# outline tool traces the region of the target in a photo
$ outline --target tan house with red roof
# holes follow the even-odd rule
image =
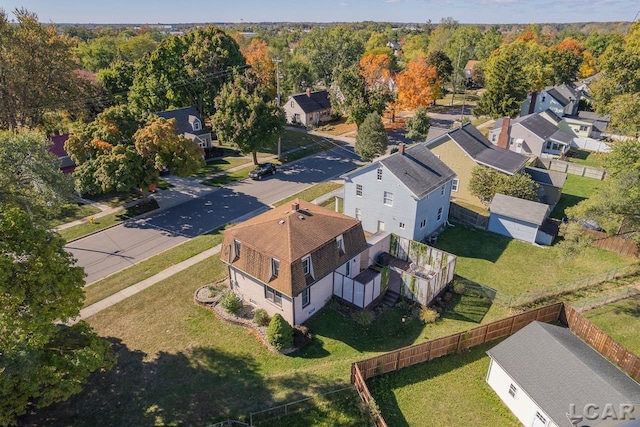
[[[228,265],[231,288],[247,302],[264,309],[272,316],[278,312],[291,324],[301,324],[326,304],[333,294],[335,280],[339,280],[341,284],[353,281],[360,274],[361,258],[367,261],[368,247],[360,221],[356,219],[296,198],[291,204],[275,208],[224,231],[221,260]],[[375,299],[380,293],[379,281],[376,295],[374,281],[370,288],[364,285],[363,302]]]

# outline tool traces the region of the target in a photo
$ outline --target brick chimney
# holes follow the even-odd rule
[[[404,155],[405,151],[405,145],[404,143],[400,143],[398,146],[398,152],[402,155]]]
[[[537,99],[538,93],[537,91],[533,91],[531,94],[530,101],[529,109],[528,110],[528,114],[530,114],[534,113]]]
[[[298,211],[300,206],[298,202],[293,202],[291,206],[293,208],[291,208],[293,212],[297,212]]]
[[[311,92],[310,88],[307,88],[306,91],[306,95],[309,97],[311,97]]]
[[[506,118],[503,118],[502,126],[498,139],[496,146],[507,149],[509,148],[509,135],[510,119],[509,117],[504,117]]]

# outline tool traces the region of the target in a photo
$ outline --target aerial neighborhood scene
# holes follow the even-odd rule
[[[6,0],[0,7],[0,426],[376,426],[478,426],[573,427],[640,426],[640,7],[632,0],[536,2],[525,0],[464,0],[453,2],[402,0],[322,0],[311,3],[193,1],[188,4],[165,2]]]

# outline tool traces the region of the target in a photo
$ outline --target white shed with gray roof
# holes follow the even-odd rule
[[[632,417],[639,418],[638,409],[634,409],[633,404],[640,402],[640,385],[566,328],[534,321],[487,352],[491,359],[486,381],[524,426],[542,427],[587,426],[605,425],[606,421],[612,421],[611,410],[615,411],[619,423],[628,407],[627,422]],[[636,420],[632,425],[637,426],[640,421]],[[623,425],[615,423],[606,425]]]
[[[555,235],[551,236],[546,231],[545,224],[550,212],[550,208],[548,205],[501,194],[497,193],[494,197],[490,206],[490,215],[488,227],[489,231],[509,237],[529,242],[550,245]]]

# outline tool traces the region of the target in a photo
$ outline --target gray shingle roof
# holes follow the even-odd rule
[[[496,214],[534,224],[541,225],[547,217],[548,205],[528,200],[518,198],[497,193],[492,200],[490,207],[490,213]]]
[[[573,136],[561,130],[559,130],[552,134],[549,138],[549,139],[569,145],[570,145],[574,138]]]
[[[405,185],[417,198],[421,198],[428,194],[435,189],[443,185],[457,175],[453,171],[433,154],[424,144],[418,144],[405,149],[405,154],[397,153],[379,161],[383,165]]]
[[[592,123],[595,129],[600,132],[605,132],[611,119],[611,115],[599,115],[593,112],[583,111],[578,111],[578,118]]]
[[[464,151],[476,162],[493,168],[508,174],[513,174],[521,170],[529,158],[523,155],[494,145],[471,124],[466,124],[460,128],[450,131],[447,135]]]
[[[564,107],[568,105],[572,100],[576,100],[578,96],[576,89],[570,86],[565,83],[557,86],[551,87],[546,89],[546,92],[560,103]]]
[[[324,90],[320,91],[310,92],[310,96],[305,93],[296,94],[291,96],[305,113],[320,111],[326,110],[331,108],[328,92]]]
[[[555,125],[543,117],[538,113],[533,113],[519,118],[512,121],[512,126],[519,124],[545,141],[559,130],[558,126]]]
[[[205,126],[203,121],[197,109],[193,106],[190,107],[188,107],[172,110],[168,110],[155,113],[158,116],[167,119],[175,118],[178,130],[178,134],[188,134],[199,135],[211,133],[211,129]],[[201,124],[201,129],[197,131],[193,130],[192,124],[196,118],[200,120]]]
[[[614,404],[617,411],[619,404],[640,403],[640,386],[600,354],[565,328],[538,322],[534,322],[486,352],[494,361],[506,371],[522,390],[526,392],[553,420],[558,425],[569,425],[566,415],[570,409],[570,404],[574,404],[577,412],[582,410],[587,403],[599,404],[602,409],[606,403]],[[579,426],[598,424],[585,419]]]
[[[556,187],[561,188],[563,187],[567,177],[567,174],[555,171],[544,169],[532,167],[526,167],[524,171],[531,176],[533,180],[540,184],[549,185]]]

